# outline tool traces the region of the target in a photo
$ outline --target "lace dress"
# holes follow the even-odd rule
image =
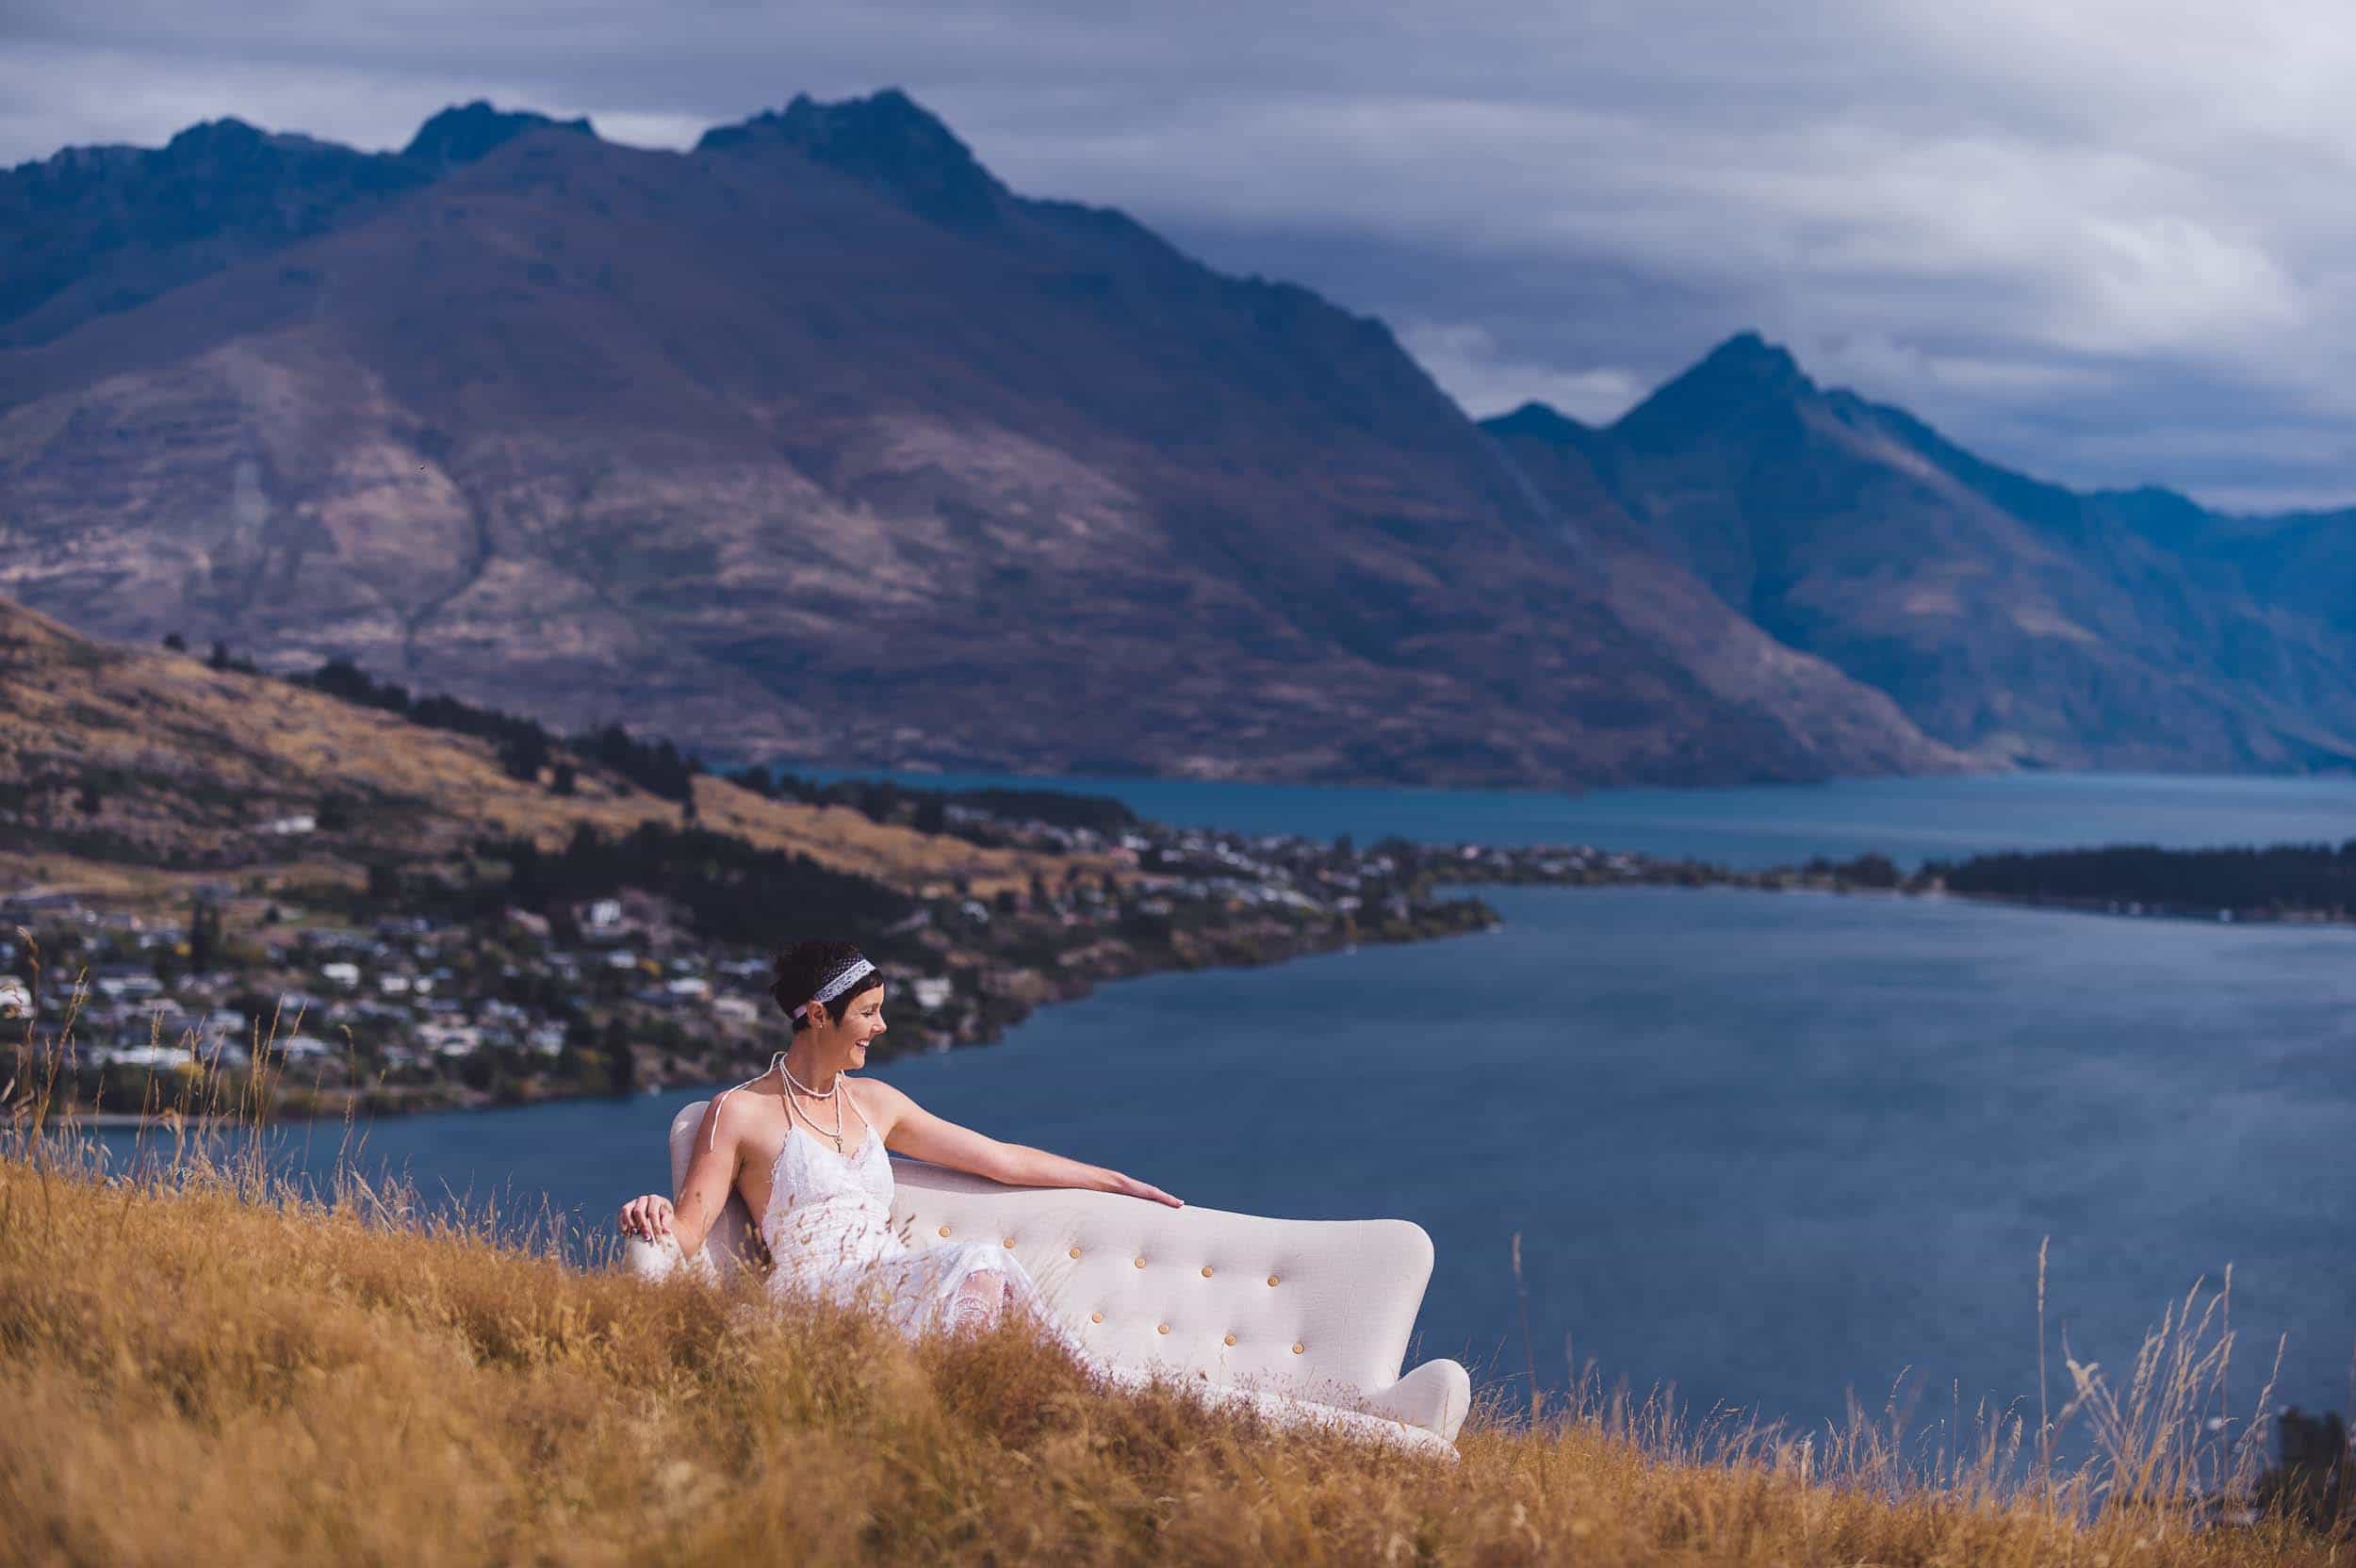
[[[1035,1282],[1013,1255],[995,1243],[971,1242],[911,1248],[892,1229],[890,1218],[894,1187],[890,1161],[873,1126],[865,1126],[859,1142],[849,1155],[838,1153],[830,1141],[790,1127],[771,1173],[771,1196],[759,1228],[772,1258],[771,1291],[779,1296],[797,1289],[845,1302],[871,1300],[903,1331],[912,1335],[931,1328],[961,1331],[993,1325],[1006,1311],[1029,1312],[1044,1324],[1053,1322]]]

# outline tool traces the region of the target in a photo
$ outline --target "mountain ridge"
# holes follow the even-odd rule
[[[1293,285],[1213,272],[1121,212],[1012,194],[940,120],[896,90],[832,106],[799,97],[674,154],[615,146],[587,125],[477,105],[443,111],[399,155],[254,141],[217,177],[310,181],[295,220],[103,261],[72,299],[0,319],[0,493],[10,502],[0,589],[109,637],[222,636],[277,668],[340,655],[410,683],[522,705],[568,726],[627,719],[742,760],[884,762],[1416,783],[1709,782],[1959,767],[1966,751],[1901,710],[1908,705],[1727,587],[1736,532],[1699,552],[1628,482],[1644,451],[1585,428],[1568,446],[1472,422],[1381,324]],[[1786,352],[1746,334],[1720,346],[1711,378],[1814,389]],[[123,172],[127,202],[157,175],[136,156],[94,161]],[[0,302],[41,270],[0,249]],[[1966,734],[1984,765],[2007,755]]]
[[[1929,735],[1992,762],[2061,767],[2198,765],[2235,770],[2356,766],[2356,646],[2320,600],[2288,604],[2287,581],[2260,583],[2266,547],[2247,541],[2295,538],[2312,575],[2356,579],[2356,514],[2323,514],[2311,523],[2218,514],[2162,486],[2080,493],[1979,458],[1905,410],[1814,383],[1785,350],[1746,333],[1728,339],[1609,426],[1594,430],[1533,404],[1482,425],[1527,464],[1538,450],[1573,450],[1650,541],[1700,576],[1721,598],[1789,645],[1823,656],[1855,678],[1890,694]]]

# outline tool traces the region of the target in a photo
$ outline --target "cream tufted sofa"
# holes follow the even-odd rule
[[[1249,1405],[1272,1420],[1317,1422],[1448,1455],[1469,1405],[1469,1375],[1454,1361],[1430,1360],[1401,1378],[1400,1365],[1434,1255],[1426,1233],[1406,1220],[1289,1221],[1191,1207],[1179,1209],[1099,1192],[1013,1187],[895,1157],[893,1226],[915,1247],[943,1239],[994,1239],[1006,1245],[1039,1282],[1064,1324],[1122,1380],[1174,1378],[1213,1402]],[[663,1278],[683,1265],[713,1280],[749,1266],[754,1227],[740,1197],[732,1195],[696,1259],[684,1261],[676,1243],[625,1242],[625,1266],[644,1278]],[[674,1118],[669,1138],[674,1191],[682,1183],[707,1102],[697,1101]]]

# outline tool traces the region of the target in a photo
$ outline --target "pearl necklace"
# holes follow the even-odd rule
[[[804,1085],[792,1073],[784,1052],[778,1052],[773,1057],[773,1068],[804,1095],[814,1100],[826,1100],[833,1097],[841,1080],[841,1073],[837,1074],[835,1086],[821,1093]]]
[[[788,1086],[785,1095],[790,1111],[799,1117],[814,1135],[829,1137],[839,1156],[844,1155],[843,1102],[836,1095],[842,1081],[840,1073],[828,1090],[821,1094],[807,1087],[785,1066],[780,1053],[776,1063]],[[834,1100],[834,1125],[831,1132],[820,1127],[808,1114],[801,1111],[794,1097],[796,1089],[814,1100]]]

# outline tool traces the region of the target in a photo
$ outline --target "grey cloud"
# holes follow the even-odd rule
[[[2337,436],[2356,409],[2340,369],[2356,345],[2356,249],[2337,196],[2356,147],[2336,93],[2356,56],[2336,7],[2315,2],[2233,12],[2176,0],[1994,1],[1969,8],[1920,0],[1436,8],[1218,5],[1122,14],[1074,0],[986,0],[960,7],[416,3],[354,9],[280,1],[92,7],[19,0],[0,72],[0,157],[33,157],[77,140],[157,141],[189,121],[219,113],[384,147],[445,102],[476,95],[593,119],[616,139],[672,145],[805,90],[828,97],[896,82],[938,110],[1016,188],[1121,205],[1226,269],[1294,277],[1386,321],[1474,413],[1538,395],[1595,419],[1744,326],[1789,343],[1816,376],[1907,407],[1993,459],[2076,483],[2166,482],[2242,506],[2356,496],[2356,458]]]

